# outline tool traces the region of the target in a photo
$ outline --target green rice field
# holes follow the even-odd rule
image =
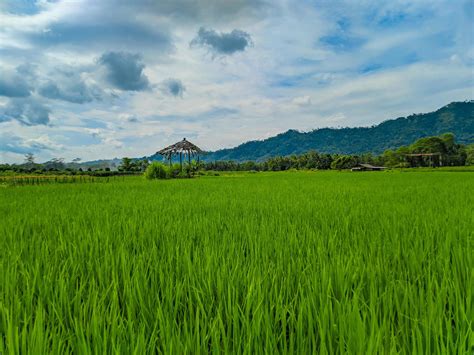
[[[260,353],[323,354],[343,353],[360,354],[474,354],[474,172],[421,171],[364,173],[333,172],[238,173],[178,180],[148,181],[141,177],[111,179],[104,183],[50,183],[42,185],[0,186],[0,354],[155,354]]]

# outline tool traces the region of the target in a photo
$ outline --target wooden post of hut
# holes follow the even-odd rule
[[[170,165],[171,167],[172,156],[179,154],[180,160],[181,172],[182,170],[182,157],[183,153],[188,155],[188,163],[191,167],[191,156],[197,156],[198,162],[200,154],[204,154],[204,151],[202,150],[194,144],[184,138],[183,140],[167,147],[166,147],[156,153],[166,157],[168,157]]]

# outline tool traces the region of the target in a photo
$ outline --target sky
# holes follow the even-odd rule
[[[56,158],[88,160],[146,156],[185,137],[205,150],[232,147],[249,140],[264,139],[290,129],[305,131],[325,127],[371,126],[386,120],[421,112],[430,112],[453,101],[474,99],[474,0],[363,0],[355,1],[333,0],[100,0],[0,0],[0,163],[22,163],[25,153],[34,153],[38,162]]]

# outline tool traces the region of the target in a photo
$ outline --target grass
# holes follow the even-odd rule
[[[0,354],[79,353],[83,354],[130,353],[270,353],[446,353],[461,354],[474,352],[474,272],[474,173],[439,172],[370,173],[308,172],[234,174],[185,180],[147,181],[133,176],[103,184],[56,184],[0,188]]]
[[[126,177],[122,176],[104,177],[100,177],[85,175],[76,175],[72,176],[68,175],[41,175],[25,174],[23,175],[16,175],[4,176],[0,175],[0,187],[16,186],[33,185],[48,184],[69,183],[85,183],[106,182],[122,180]]]

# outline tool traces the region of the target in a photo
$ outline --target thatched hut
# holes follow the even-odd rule
[[[168,159],[170,166],[172,159],[173,155],[179,155],[181,168],[182,166],[183,155],[187,155],[189,164],[191,164],[191,157],[196,156],[199,163],[199,155],[205,152],[194,144],[189,141],[184,137],[183,140],[160,150],[157,153]]]

